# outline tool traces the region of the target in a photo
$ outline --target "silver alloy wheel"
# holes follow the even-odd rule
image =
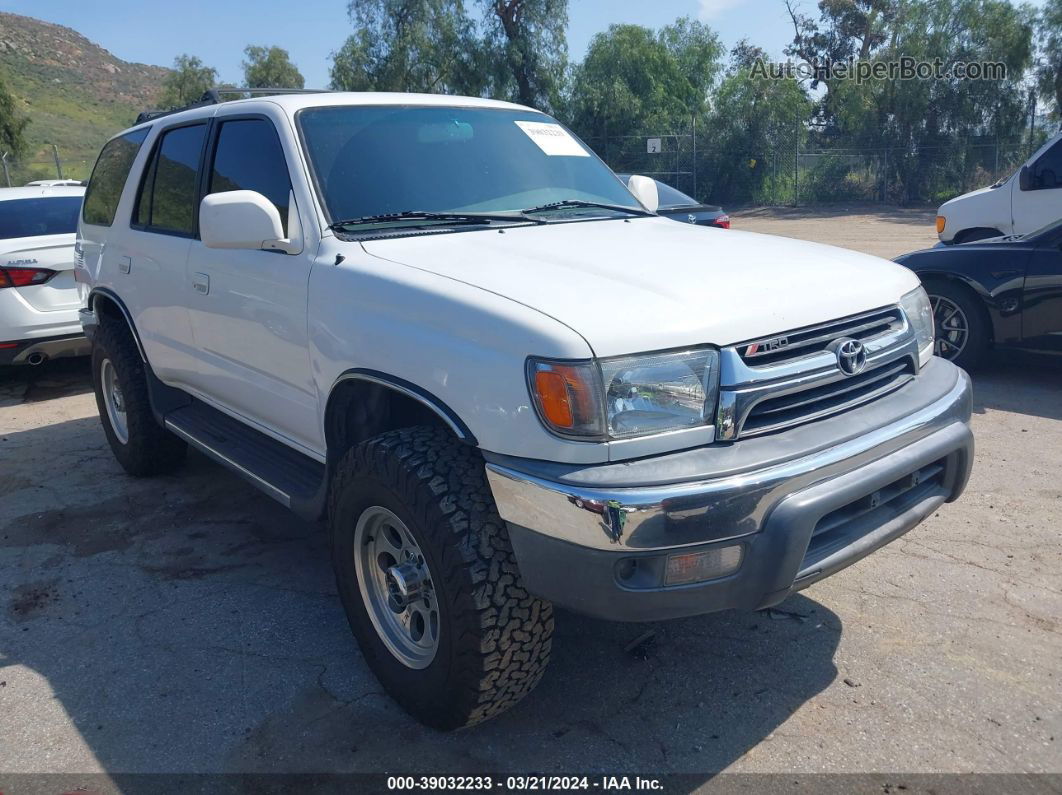
[[[117,376],[116,370],[110,359],[103,359],[100,376],[105,406],[110,424],[116,438],[123,444],[127,444],[129,439],[127,415],[124,397]]]
[[[937,295],[929,295],[935,323],[935,339],[934,352],[945,359],[952,360],[958,357],[966,347],[969,335],[969,323],[967,317],[961,308],[953,301],[945,297]]]
[[[438,604],[431,577],[424,555],[406,525],[391,511],[381,506],[368,507],[359,517],[354,532],[355,567],[361,596],[369,616],[380,638],[395,657],[410,669],[425,669],[435,657],[439,644],[440,622]]]

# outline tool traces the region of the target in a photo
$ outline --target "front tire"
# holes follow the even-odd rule
[[[106,437],[115,457],[128,474],[135,476],[149,476],[171,472],[183,463],[186,453],[186,443],[163,428],[155,420],[148,395],[145,365],[128,330],[111,322],[104,322],[97,329],[92,348],[92,373],[97,406]]]
[[[981,362],[989,347],[989,329],[981,302],[966,288],[944,281],[933,281],[924,285],[934,313],[935,333],[934,353],[969,371],[975,369]]]
[[[332,486],[330,518],[338,590],[353,631],[369,665],[387,692],[408,712],[427,726],[448,730],[474,725],[504,712],[525,697],[541,679],[549,659],[553,626],[552,605],[527,593],[522,583],[505,525],[497,513],[478,453],[438,428],[411,428],[385,433],[350,450],[339,464]]]

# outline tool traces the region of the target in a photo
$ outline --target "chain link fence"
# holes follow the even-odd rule
[[[845,202],[876,202],[886,204],[936,204],[976,188],[988,186],[1013,173],[1043,141],[1046,134],[1011,141],[974,139],[910,148],[892,146],[840,147],[804,145],[793,131],[777,131],[768,137],[776,142],[772,147],[757,150],[741,145],[721,146],[692,128],[678,132],[650,131],[641,135],[598,136],[584,139],[616,173],[636,173],[656,178],[701,201],[731,206],[756,205],[793,205]]]
[[[0,151],[0,186],[15,187],[22,186],[32,181],[62,179],[87,180],[89,176],[97,155],[96,151],[68,152],[50,146],[17,160],[8,154]]]

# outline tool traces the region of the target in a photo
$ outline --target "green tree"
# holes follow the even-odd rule
[[[1047,0],[1038,20],[1041,53],[1036,72],[1038,89],[1056,119],[1062,119],[1062,0]]]
[[[692,117],[706,110],[708,90],[719,70],[718,60],[722,50],[716,35],[706,26],[683,19],[657,33],[637,25],[614,25],[593,38],[584,61],[576,70],[570,112],[573,125],[582,135],[595,138],[610,135],[628,135],[688,128]]]
[[[779,183],[789,186],[795,149],[805,140],[814,105],[800,84],[793,78],[777,80],[758,76],[752,69],[754,64],[765,57],[764,51],[743,40],[731,51],[731,66],[714,95],[712,107],[705,120],[706,138],[712,142],[712,148],[699,163],[699,183],[712,198],[730,203],[775,200],[780,197]]]
[[[26,144],[24,135],[29,119],[19,110],[17,100],[8,88],[2,72],[0,72],[0,154],[6,153],[10,156],[17,157],[25,152]]]
[[[162,104],[166,106],[179,107],[199,100],[205,91],[216,85],[217,73],[214,68],[206,67],[198,57],[183,54],[175,57],[173,71],[164,78],[163,87]]]
[[[486,83],[482,67],[482,51],[472,23],[461,0],[350,0],[348,12],[355,31],[332,57],[331,84],[334,89],[361,91],[407,91],[433,93],[479,94]]]
[[[269,47],[253,45],[248,45],[244,51],[246,59],[242,64],[245,77],[245,86],[249,88],[304,88],[305,83],[304,77],[290,60],[289,54],[286,50],[276,46]]]
[[[567,71],[567,52],[566,29],[568,17],[568,0],[480,0],[485,9],[486,29],[483,44],[483,58],[489,65],[492,79],[488,87],[490,95],[545,110],[556,110],[560,104]]]

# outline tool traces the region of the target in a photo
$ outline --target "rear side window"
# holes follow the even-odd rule
[[[150,128],[143,128],[113,139],[104,146],[93,169],[84,201],[83,220],[88,224],[111,226],[124,187],[134,160]]]
[[[204,124],[174,128],[162,134],[144,174],[132,223],[147,230],[191,236],[194,232],[195,226],[198,167],[206,129]]]
[[[276,206],[287,234],[288,209],[291,186],[285,158],[278,135],[272,123],[263,119],[240,119],[223,122],[220,126],[207,193],[217,193],[238,190],[251,190],[262,194]]]
[[[82,196],[54,196],[0,201],[0,239],[4,239],[76,233],[78,213],[82,204]]]

